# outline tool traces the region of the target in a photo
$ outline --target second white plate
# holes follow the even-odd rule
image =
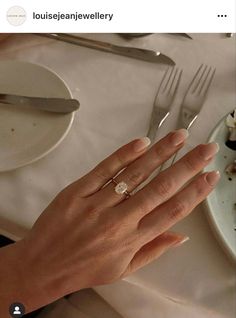
[[[235,207],[236,201],[236,177],[231,178],[224,172],[227,165],[235,160],[236,156],[236,152],[232,150],[225,145],[228,135],[228,129],[225,124],[226,116],[215,128],[209,138],[208,142],[216,142],[220,145],[220,150],[213,162],[208,165],[205,171],[214,170],[219,170],[221,174],[221,179],[215,190],[206,198],[207,213],[210,223],[220,243],[229,256],[236,262],[236,233],[235,229],[236,223],[236,211]]]

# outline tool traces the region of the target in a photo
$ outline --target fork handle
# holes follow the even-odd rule
[[[187,127],[183,127],[188,130],[189,130],[195,121],[197,119],[198,115],[194,115],[196,116],[192,117],[192,119],[188,124],[188,125],[185,126]],[[171,162],[170,167],[174,164],[175,161],[179,151],[177,151],[174,155]],[[161,172],[163,168],[163,165],[162,167],[161,165],[159,173],[160,172]]]
[[[165,121],[169,114],[169,112],[162,116],[158,116],[155,109],[153,109],[151,120],[148,131],[147,136],[150,140],[152,144],[155,140],[157,131],[162,125],[164,121]]]
[[[177,156],[179,151],[177,151],[174,155],[171,162],[170,167],[173,165]],[[193,120],[189,123],[188,127],[185,128],[187,129],[188,131],[196,119],[197,117],[196,115]]]
[[[174,155],[173,154],[172,160],[169,166],[170,167],[173,165],[179,152],[178,150]],[[192,121],[191,121],[187,127],[183,127],[188,130],[189,130],[192,125],[196,119],[197,117],[196,115]],[[158,173],[160,173],[163,169],[165,165],[165,163],[163,163],[160,167]]]

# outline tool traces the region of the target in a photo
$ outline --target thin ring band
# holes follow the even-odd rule
[[[127,190],[127,184],[124,182],[123,181],[119,182],[116,181],[115,178],[111,178],[111,182],[115,185],[115,189],[114,189],[117,194],[123,194],[127,197],[125,198],[129,198],[131,196],[129,192]]]

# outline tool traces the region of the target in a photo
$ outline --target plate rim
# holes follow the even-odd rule
[[[227,242],[225,238],[222,234],[222,232],[217,224],[213,214],[210,209],[209,196],[203,201],[203,204],[205,208],[205,213],[207,217],[208,221],[209,224],[218,242],[222,248],[233,262],[236,263],[236,252],[234,253],[227,243]],[[222,118],[221,118],[212,130],[209,135],[207,139],[207,142],[213,142],[212,138],[215,131],[221,124],[223,122],[224,122],[229,113],[228,113]],[[203,172],[208,172],[206,166],[203,170]]]
[[[45,151],[40,155],[33,159],[27,161],[27,162],[19,164],[14,167],[5,169],[0,169],[0,173],[9,172],[9,171],[13,171],[19,168],[24,167],[33,163],[43,158],[59,146],[60,143],[64,140],[72,126],[75,116],[75,112],[73,112],[72,111],[70,120],[67,128],[64,132],[59,140],[51,147],[46,151]],[[69,87],[65,81],[58,73],[47,66],[39,64],[26,61],[19,60],[3,59],[5,60],[0,60],[0,64],[5,62],[12,63],[12,62],[16,63],[25,64],[29,65],[28,64],[42,68],[54,74],[63,84],[68,92],[69,95],[72,99],[73,97],[72,93]]]

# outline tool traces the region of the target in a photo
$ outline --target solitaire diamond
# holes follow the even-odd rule
[[[127,190],[128,187],[126,183],[122,181],[123,182],[118,183],[115,187],[115,192],[118,194],[124,194]]]

